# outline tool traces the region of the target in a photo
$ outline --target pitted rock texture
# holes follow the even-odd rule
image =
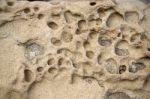
[[[149,99],[150,97],[150,22],[150,9],[149,0],[86,0],[88,1],[82,0],[27,0],[0,0],[0,75],[0,99]]]

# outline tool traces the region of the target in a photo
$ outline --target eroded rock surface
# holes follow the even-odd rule
[[[150,95],[150,28],[150,6],[148,0],[86,0],[40,0],[0,0],[0,75],[0,99],[149,99]]]

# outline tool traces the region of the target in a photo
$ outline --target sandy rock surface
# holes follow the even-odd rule
[[[150,0],[69,0],[38,0],[40,1],[32,0],[0,0],[0,99],[150,99]]]

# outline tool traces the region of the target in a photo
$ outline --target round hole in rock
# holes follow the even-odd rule
[[[58,64],[59,66],[63,64],[64,60],[64,58],[60,58],[58,61]]]
[[[81,31],[82,30],[86,29],[86,21],[84,20],[80,20],[78,23],[78,27]]]
[[[25,71],[24,69],[24,79],[26,82],[30,82],[32,79],[32,74],[31,70],[26,69]]]
[[[55,22],[50,21],[52,22],[47,22],[48,27],[54,30],[55,30],[59,27],[58,26]]]
[[[132,63],[129,67],[129,72],[135,73],[139,71],[140,70],[144,69],[145,67],[145,66],[143,63],[139,62],[132,62]]]
[[[110,58],[106,60],[106,64],[105,64],[107,72],[111,73],[112,74],[117,74],[118,72],[116,59],[115,61],[113,58]]]
[[[90,43],[88,41],[84,41],[83,45],[85,49],[91,48],[90,47]]]
[[[132,23],[134,24],[139,22],[139,17],[138,12],[133,12],[135,11],[131,12],[126,12],[125,14],[125,18],[127,22]]]
[[[130,41],[132,42],[136,42],[134,41],[140,40],[141,36],[141,34],[133,34],[131,37]]]
[[[38,7],[34,7],[34,11],[38,11],[40,9]]]
[[[124,24],[124,20],[122,16],[123,15],[118,14],[120,13],[114,12],[116,13],[111,14],[107,20],[106,24],[107,24],[108,27],[116,28],[122,26],[120,25]]]
[[[126,70],[126,66],[124,65],[120,65],[119,70],[119,74],[121,74],[125,72]]]
[[[43,71],[44,68],[42,67],[38,67],[37,70],[39,72]]]
[[[115,51],[116,54],[120,56],[124,56],[129,55],[129,53],[127,49],[122,49],[116,48]]]
[[[53,74],[54,73],[55,73],[57,69],[53,67],[51,68],[50,69],[49,67],[48,72]]]
[[[25,53],[25,57],[29,60],[32,60],[33,59],[37,56],[42,54],[44,50],[43,47],[36,43],[33,43],[26,45]]]
[[[122,40],[118,42],[117,43],[115,47],[115,51],[116,55],[120,56],[124,56],[129,55],[129,50],[128,52],[129,45],[127,41],[126,40]]]
[[[54,37],[51,38],[51,43],[56,46],[60,46],[62,44],[60,40]]]
[[[96,5],[96,2],[90,2],[91,7],[92,6]]]
[[[9,6],[13,6],[14,4],[14,2],[7,2],[8,7]]]
[[[89,37],[92,39],[96,39],[97,38],[97,34],[96,31],[92,31],[89,33]]]
[[[65,42],[67,43],[72,41],[73,37],[74,36],[70,33],[63,31],[61,35],[61,39]]]
[[[30,9],[29,8],[25,8],[24,11],[24,13],[29,13],[30,11]]]
[[[106,37],[100,37],[98,38],[98,42],[101,46],[105,46],[106,47],[111,45],[112,43],[112,41]]]
[[[47,62],[48,65],[53,65],[55,63],[55,59],[54,58],[50,58]]]
[[[92,58],[94,57],[94,52],[92,51],[86,51],[86,56],[91,59]]]
[[[42,14],[38,14],[38,17],[36,18],[41,19],[45,16]]]

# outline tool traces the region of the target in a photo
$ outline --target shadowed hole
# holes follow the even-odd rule
[[[96,5],[96,2],[90,2],[91,7],[92,6]]]
[[[144,69],[145,67],[145,66],[143,63],[139,62],[132,62],[132,63],[129,67],[129,72],[135,73],[139,71],[140,70]]]
[[[97,35],[96,31],[92,31],[89,33],[89,37],[92,39],[96,39]]]
[[[38,17],[36,18],[41,19],[45,16],[42,14],[38,14]]]
[[[50,21],[52,22],[47,22],[48,27],[55,30],[59,27],[58,26],[55,22]]]
[[[86,51],[86,56],[91,59],[92,58],[94,57],[94,52],[92,51]]]
[[[78,23],[78,25],[79,29],[84,30],[86,27],[86,21],[84,20],[80,20]]]
[[[121,74],[125,72],[126,70],[126,66],[124,65],[120,65],[119,70],[119,74]]]
[[[101,46],[105,46],[106,47],[111,45],[112,43],[112,41],[106,37],[100,37],[98,38],[98,42]]]
[[[126,21],[130,23],[138,23],[139,19],[139,16],[137,12],[126,12],[125,15]]]
[[[88,41],[84,41],[83,45],[85,49],[89,49],[90,47],[90,43]]]
[[[37,56],[42,54],[44,50],[43,47],[38,44],[34,43],[30,43],[32,44],[27,44],[26,47],[25,52],[25,56],[28,60],[32,60],[33,59]]]
[[[112,74],[117,74],[118,69],[117,68],[117,64],[116,60],[112,59],[114,58],[110,58],[106,60],[106,64],[105,64],[107,72],[108,72]]]
[[[43,71],[44,68],[42,67],[38,67],[37,70],[39,72]]]
[[[32,8],[35,10],[33,11],[38,11],[40,9],[37,7]]]
[[[24,11],[24,13],[29,13],[30,11],[30,9],[29,8],[25,8]]]
[[[51,68],[50,69],[49,67],[48,72],[54,74],[55,73],[57,69],[53,67]]]
[[[60,46],[62,44],[60,40],[54,37],[51,38],[51,43],[56,46]]]
[[[61,66],[63,64],[64,60],[64,58],[60,58],[58,61],[58,65]]]
[[[55,63],[55,59],[54,58],[50,58],[47,62],[48,65],[53,65]]]
[[[123,17],[118,13],[114,13],[110,15],[107,21],[108,22],[106,22],[108,27],[114,27],[112,28],[120,27],[124,22],[123,21]]]
[[[32,79],[32,72],[30,70],[26,69],[25,71],[24,69],[24,79],[26,82],[30,82]]]
[[[120,56],[124,56],[129,55],[129,50],[128,52],[129,45],[127,41],[126,40],[122,40],[118,42],[115,47],[115,53]]]
[[[73,37],[74,36],[70,33],[64,31],[63,33],[62,31],[61,38],[62,40],[67,43],[72,41]]]
[[[8,7],[9,6],[13,6],[14,4],[14,2],[7,2]]]

